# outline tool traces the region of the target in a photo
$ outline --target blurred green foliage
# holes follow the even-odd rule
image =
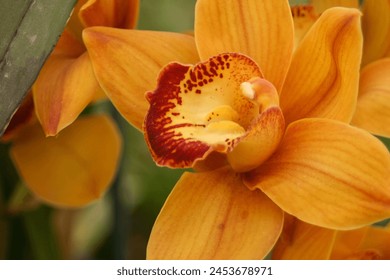
[[[193,29],[195,0],[161,0],[157,1],[153,0],[141,0],[141,8],[139,18],[138,29],[182,32],[188,31]]]

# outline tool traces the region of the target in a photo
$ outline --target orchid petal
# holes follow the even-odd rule
[[[83,23],[84,27],[99,26],[117,27],[130,29],[134,28],[137,22],[138,13],[139,7],[139,0],[90,0],[81,7],[79,13],[80,21]]]
[[[334,259],[350,259],[371,260],[375,259],[390,260],[390,228],[388,225],[384,227],[371,226],[351,231],[342,231],[338,232],[331,258]]]
[[[246,184],[251,188],[259,188],[286,212],[306,222],[319,226],[335,229],[350,229],[369,224],[390,217],[390,156],[385,146],[377,139],[365,131],[334,120],[322,119],[304,119],[292,123],[287,129],[279,149],[270,159],[257,169],[249,173],[246,179]]]
[[[359,9],[359,1],[357,0],[310,0],[309,2],[312,4],[317,14],[318,13],[319,14],[330,8],[339,6],[340,7],[346,7]]]
[[[367,234],[369,226],[361,228],[355,230],[345,231],[339,231],[337,232],[334,244],[330,258],[333,259],[349,259],[353,257],[359,250],[359,248]]]
[[[45,138],[39,126],[32,126],[25,130],[23,134],[14,141],[11,150],[11,155],[15,165],[29,189],[41,199],[53,205],[71,207],[79,207],[98,199],[105,193],[116,172],[117,165],[121,148],[121,140],[117,129],[112,120],[105,116],[91,116],[80,118],[71,126],[64,130],[56,137]]]
[[[37,115],[47,136],[52,136],[56,134],[75,120],[86,106],[90,103],[94,96],[101,90],[95,78],[88,54],[85,53],[76,59],[63,56],[52,56],[45,64],[41,70],[40,74],[33,87],[33,96]]]
[[[146,92],[156,87],[156,78],[161,68],[171,61],[179,61],[183,63],[194,63],[199,61],[193,36],[164,32],[125,30],[103,27],[92,27],[84,30],[83,37],[89,53],[94,69],[97,78],[101,86],[113,103],[127,120],[140,130],[149,106],[145,96]]]
[[[80,20],[79,15],[79,11],[88,0],[78,0],[68,21],[66,27],[65,31],[66,30],[74,36],[76,40],[77,40],[81,43],[82,43],[82,39],[81,37],[82,31],[85,27]]]
[[[290,63],[294,40],[293,33],[293,24],[288,1],[284,0],[260,1],[256,0],[242,1],[230,1],[220,0],[214,1],[198,0],[196,5],[195,18],[195,36],[200,56],[203,61],[219,53],[232,52],[242,53],[249,56],[258,63],[263,71],[265,78],[274,84],[278,91],[280,90],[284,80]]]
[[[351,120],[355,108],[357,96],[360,65],[362,38],[359,21],[360,15],[359,10],[344,8],[333,8],[324,12],[306,35],[296,50],[281,95],[280,103],[287,123],[306,117],[320,117],[336,119],[347,122]]]
[[[283,212],[260,191],[250,191],[241,183],[241,178],[228,168],[199,173],[185,173],[174,188],[162,209],[154,225],[149,241],[147,252],[147,259],[261,259],[271,250],[280,234],[283,223]]]
[[[245,134],[245,129],[258,113],[258,107],[242,93],[240,85],[254,77],[261,77],[262,73],[256,64],[246,56],[234,53],[230,54],[223,54],[211,58],[207,61],[191,67],[175,63],[170,64],[161,71],[158,81],[158,86],[154,92],[148,92],[147,97],[150,103],[150,108],[145,119],[145,137],[153,157],[157,164],[172,167],[192,167],[195,161],[203,159],[212,151],[226,153],[234,147],[237,139]]]
[[[374,134],[386,137],[390,137],[390,58],[386,58],[384,59],[378,60],[364,67],[361,72],[357,108],[353,119],[352,120],[352,124],[362,128]]]
[[[245,172],[253,169],[265,161],[277,148],[283,136],[285,127],[284,124],[284,120],[282,112],[279,107],[273,106],[264,111],[251,126],[246,134],[240,139],[238,143],[231,152],[227,154],[228,161],[232,168],[237,172]]]
[[[292,260],[320,260],[329,259],[336,235],[336,231],[311,225],[295,219],[292,225],[284,229],[280,239],[274,249],[272,256],[273,259]]]
[[[367,232],[366,237],[360,245],[360,249],[364,252],[363,256],[367,259],[373,258],[374,259],[376,258],[388,260],[390,259],[390,228],[388,224],[387,226],[382,228],[373,226],[370,227]]]
[[[362,25],[364,37],[363,55],[362,64],[365,65],[376,60],[381,58],[390,56],[390,2],[387,0],[364,0],[363,12]]]
[[[51,57],[55,56],[56,55],[62,56],[66,56],[70,58],[76,58],[83,54],[85,52],[85,48],[83,44],[73,33],[69,31],[69,28],[66,28],[62,34],[55,47],[51,55]]]

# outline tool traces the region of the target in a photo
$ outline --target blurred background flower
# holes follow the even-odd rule
[[[83,29],[90,26],[111,26],[121,28],[134,28],[137,21],[139,4],[139,0],[114,0],[110,1],[98,0],[79,0],[74,8],[73,12],[55,48],[43,66],[35,83],[32,90],[36,113],[46,135],[47,136],[53,136],[69,125],[74,121],[90,102],[104,98],[104,93],[97,82],[92,69],[88,54],[85,48],[81,35]]]
[[[390,3],[386,0],[367,0],[363,1],[353,0],[309,0],[307,5],[297,5],[292,7],[292,12],[294,16],[295,36],[296,46],[301,40],[321,13],[330,8],[337,6],[359,8],[362,12],[362,28],[364,40],[363,45],[363,54],[361,66],[361,74],[359,86],[359,93],[356,111],[351,123],[356,126],[360,127],[376,135],[386,137],[390,137],[390,127],[388,123],[390,120],[390,30]]]

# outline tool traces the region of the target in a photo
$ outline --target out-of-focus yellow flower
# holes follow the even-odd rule
[[[58,43],[41,70],[37,80],[33,87],[33,93],[35,106],[37,115],[46,135],[51,136],[56,134],[75,120],[81,112],[91,101],[104,95],[95,78],[90,62],[89,57],[84,45],[81,35],[83,29],[92,26],[105,26],[125,28],[133,28],[136,24],[138,13],[139,0],[79,0],[68,23]]]
[[[300,42],[304,36],[320,15],[322,13],[327,9],[338,6],[340,7],[359,8],[359,0],[309,0],[309,4],[305,5],[296,5],[291,7],[291,10],[294,22],[295,46],[299,45]]]
[[[78,207],[83,206],[102,197],[110,185],[116,173],[120,157],[121,147],[121,138],[117,127],[110,117],[103,115],[91,115],[78,118],[73,125],[65,129],[55,137],[45,137],[41,127],[35,117],[31,94],[29,94],[14,116],[1,141],[11,143],[10,152],[15,166],[26,186],[41,200],[54,206],[67,207]]]
[[[278,238],[282,228],[284,211],[309,223],[334,229],[352,229],[390,216],[390,198],[389,185],[390,158],[387,150],[383,144],[367,132],[348,125],[355,111],[362,43],[359,11],[355,9],[335,8],[323,13],[293,53],[294,38],[291,12],[287,0],[247,1],[199,0],[196,5],[195,24],[195,36],[160,32],[121,30],[111,28],[95,27],[85,29],[83,35],[97,79],[126,119],[140,129],[144,123],[145,136],[155,161],[159,164],[170,167],[192,167],[207,171],[183,174],[168,198],[154,226],[148,245],[148,259],[238,259],[263,258],[271,249]],[[150,105],[143,99],[145,91]]]
[[[359,93],[356,111],[351,123],[368,131],[379,136],[390,137],[390,2],[387,0],[365,0],[361,9],[363,13],[362,21],[363,39],[364,37],[363,50],[362,65],[359,89]],[[311,0],[312,5],[291,7],[294,17],[296,40],[297,45],[320,14],[329,8],[337,6],[352,7],[359,8],[359,0]]]
[[[57,45],[42,69],[32,91],[33,101],[30,94],[15,115],[2,140],[11,142],[11,157],[22,179],[30,190],[43,201],[56,206],[73,207],[83,206],[101,197],[110,185],[116,173],[120,157],[122,143],[119,131],[112,119],[105,115],[91,115],[78,118],[79,114],[94,98],[98,98],[103,92],[97,82],[85,47],[81,35],[83,28],[91,26],[105,26],[131,28],[135,26],[138,14],[139,0],[79,0],[67,25]],[[34,113],[34,109],[42,128],[38,124]],[[67,128],[69,124],[75,122],[72,126]]]
[[[332,259],[336,260],[345,259],[361,259],[365,260],[376,259],[390,259],[390,226],[383,227],[375,226],[366,226],[358,229],[346,231],[338,231],[319,227],[305,223],[291,217],[287,217],[284,229],[280,239],[274,249],[272,256],[273,259],[306,260],[311,260]]]

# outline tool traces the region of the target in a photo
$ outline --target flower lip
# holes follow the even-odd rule
[[[144,127],[146,140],[157,164],[177,168],[192,167],[196,160],[204,159],[210,152],[215,151],[226,153],[233,148],[237,139],[244,135],[252,120],[258,113],[258,106],[243,95],[239,85],[255,77],[262,77],[261,71],[255,62],[246,56],[236,53],[225,53],[213,57],[206,61],[193,66],[171,63],[162,70],[158,79],[158,85],[155,91],[146,93],[146,97],[150,104],[150,108],[145,119]]]
[[[157,164],[175,168],[193,167],[197,161],[205,159],[210,153],[214,151],[224,154],[230,153],[240,141],[248,134],[248,129],[253,129],[253,123],[264,109],[271,105],[278,105],[278,94],[272,84],[262,78],[262,72],[255,62],[245,55],[234,53],[223,53],[193,66],[171,63],[162,70],[158,79],[158,85],[155,91],[145,94],[150,106],[144,122],[145,138],[153,157]],[[264,91],[264,95],[259,93]]]

